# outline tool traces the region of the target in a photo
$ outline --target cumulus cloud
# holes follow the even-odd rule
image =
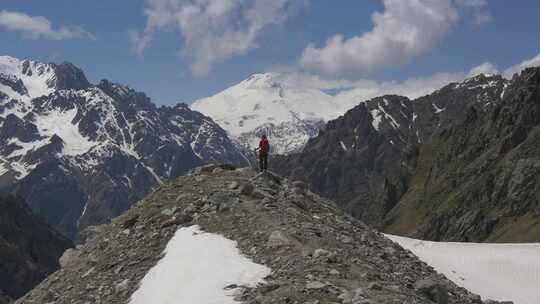
[[[439,42],[460,19],[459,14],[472,11],[475,25],[482,26],[491,22],[493,18],[488,8],[488,0],[382,0],[384,11],[372,13],[373,28],[369,31],[347,39],[341,34],[337,34],[326,41],[325,45],[321,47],[311,44],[306,47],[299,61],[300,65],[307,70],[329,76],[368,75],[383,69],[399,66],[407,63],[412,59],[428,52]]]
[[[335,102],[342,108],[350,108],[363,101],[387,94],[393,94],[405,96],[413,99],[430,94],[439,89],[453,82],[460,82],[468,78],[476,76],[480,74],[491,75],[497,75],[501,73],[495,64],[486,62],[472,68],[468,71],[450,72],[443,72],[423,77],[415,77],[409,78],[403,81],[377,81],[365,78],[356,80],[348,79],[340,79],[323,77],[317,74],[294,71],[285,67],[275,67],[274,71],[276,79],[283,85],[295,88],[299,87],[323,90],[337,92],[334,98]],[[511,78],[514,73],[519,73],[523,70],[529,67],[540,67],[540,53],[534,57],[523,61],[504,70],[501,75],[507,78]]]
[[[151,44],[154,33],[163,30],[180,31],[183,41],[183,46],[181,53],[192,60],[191,70],[195,76],[206,76],[211,70],[213,65],[233,56],[243,54],[256,47],[256,39],[262,29],[270,25],[283,23],[302,1],[288,0],[183,0],[146,0],[147,25],[143,32],[131,31],[129,37],[135,50],[140,54]]]
[[[21,33],[25,38],[32,39],[60,40],[69,39],[95,39],[94,35],[77,26],[61,26],[55,29],[47,18],[40,16],[33,16],[20,12],[2,10],[0,13],[0,27],[2,27],[9,31]]]
[[[327,41],[325,47],[319,48],[312,44],[305,49],[299,63],[306,69],[333,76],[351,74],[369,74],[385,68],[398,66],[409,62],[411,59],[427,52],[441,39],[458,20],[458,13],[452,0],[383,0],[384,12],[373,12],[372,19],[374,25],[372,30],[364,34],[347,39],[340,34],[335,35]]]
[[[534,57],[530,59],[525,60],[518,64],[514,65],[510,67],[504,71],[504,76],[508,78],[511,78],[515,73],[519,73],[523,70],[529,67],[540,67],[540,53]]]

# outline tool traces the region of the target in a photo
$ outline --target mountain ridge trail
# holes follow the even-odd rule
[[[86,243],[64,254],[63,268],[50,276],[35,289],[15,303],[127,303],[146,274],[165,256],[164,249],[178,230],[196,225],[206,233],[218,234],[235,242],[241,253],[254,262],[270,268],[272,273],[263,279],[267,282],[252,288],[233,283],[222,287],[234,291],[234,299],[246,303],[397,303],[482,303],[479,297],[457,286],[398,245],[342,211],[332,202],[312,193],[303,182],[292,182],[270,172],[258,175],[251,169],[235,169],[231,166],[211,165],[197,168],[192,175],[182,176],[162,186],[109,224],[87,228],[84,232]]]

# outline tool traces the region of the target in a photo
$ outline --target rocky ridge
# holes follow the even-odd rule
[[[165,246],[179,228],[198,224],[206,232],[217,233],[235,241],[243,254],[257,263],[267,265],[273,271],[266,279],[266,283],[255,288],[246,288],[233,284],[222,288],[235,289],[235,300],[247,303],[451,303],[481,303],[480,298],[455,285],[414,256],[377,232],[337,208],[333,203],[314,194],[301,182],[292,182],[271,173],[257,175],[249,169],[234,170],[232,166],[208,166],[197,169],[193,175],[180,177],[164,185],[107,225],[86,229],[87,242],[62,256],[63,268],[50,276],[40,285],[15,303],[127,303],[143,277],[162,257]]]

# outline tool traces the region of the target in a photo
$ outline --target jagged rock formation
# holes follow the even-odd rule
[[[40,218],[33,214],[22,198],[18,197],[9,196],[0,198],[0,303],[10,303],[11,299],[15,299],[22,296],[36,285],[48,275],[60,267],[58,260],[66,248],[73,247],[72,242],[55,231]]]
[[[481,303],[480,298],[469,293],[435,272],[409,252],[339,209],[331,202],[309,191],[303,182],[291,182],[271,173],[256,176],[250,169],[233,170],[229,167],[210,166],[198,169],[196,174],[179,178],[163,186],[107,225],[92,228],[87,231],[87,243],[64,256],[65,266],[16,303],[127,303],[144,276],[163,256],[163,250],[178,228],[197,225],[207,232],[216,233],[235,241],[243,254],[255,262],[269,267],[272,272],[266,279],[266,284],[251,289],[232,284],[219,288],[235,289],[235,299],[247,303],[458,303]],[[205,285],[198,293],[210,292]]]
[[[165,180],[184,174],[195,167],[209,162],[228,162],[240,165],[247,163],[242,154],[228,138],[225,131],[207,117],[191,110],[184,104],[171,107],[156,107],[147,96],[126,86],[103,80],[95,85],[89,83],[81,70],[69,63],[57,65],[5,57],[0,57],[0,185],[4,190],[18,193],[24,196],[33,210],[44,217],[50,224],[69,237],[75,238],[78,231],[89,225],[103,223],[118,215]]]
[[[540,69],[529,69],[509,81],[499,76],[477,76],[460,83],[453,83],[427,96],[412,100],[397,96],[385,96],[362,103],[339,118],[328,123],[319,136],[309,141],[301,153],[273,160],[276,169],[286,175],[309,182],[317,192],[336,200],[341,207],[372,225],[393,233],[434,240],[505,241],[540,241],[539,222],[535,220],[539,208],[538,181],[539,142],[538,137],[538,76]]]

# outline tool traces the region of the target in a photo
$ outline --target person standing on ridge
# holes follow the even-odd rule
[[[259,143],[259,148],[257,149],[259,152],[259,163],[260,171],[264,173],[267,169],[269,148],[269,143],[267,139],[266,135],[262,135],[261,139]]]

